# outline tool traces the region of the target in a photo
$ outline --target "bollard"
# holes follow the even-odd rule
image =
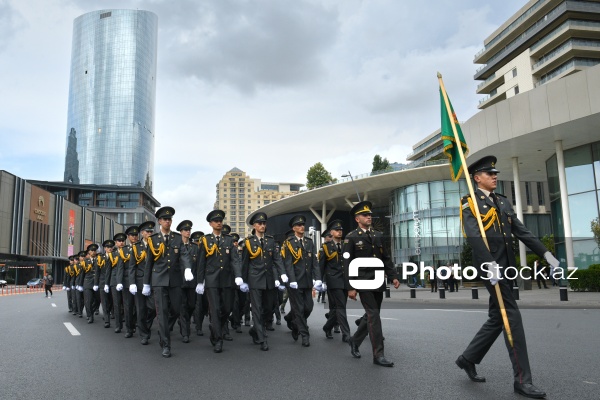
[[[415,297],[416,299],[416,290],[415,288],[411,288],[410,291],[410,298],[414,299]]]
[[[568,301],[568,293],[567,289],[569,288],[561,286],[560,288],[559,286],[560,296],[560,301]]]
[[[386,298],[390,298],[391,294],[389,285],[388,287],[387,285],[385,291],[385,296]]]
[[[515,300],[520,300],[519,289],[519,287],[518,286],[514,286],[512,291],[514,296]]]
[[[479,299],[478,294],[478,288],[474,287],[473,289],[472,287],[472,299]]]
[[[439,298],[441,299],[445,299],[445,289],[443,288],[438,288],[439,294]]]

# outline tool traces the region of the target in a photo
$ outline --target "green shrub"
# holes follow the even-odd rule
[[[569,285],[573,290],[578,291],[593,291],[597,292],[600,291],[600,265],[596,264],[597,265],[591,265],[588,269],[584,270],[578,270],[573,273],[572,277],[577,279],[569,279]]]

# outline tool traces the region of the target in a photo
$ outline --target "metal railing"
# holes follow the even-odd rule
[[[572,20],[568,20],[552,31],[539,41],[534,44],[530,47],[530,51],[532,52],[544,44],[553,39],[558,35],[564,30],[566,30],[577,27],[591,27],[600,28],[600,22],[596,21]]]
[[[496,75],[495,71],[492,75],[479,84],[477,86],[477,90],[478,90],[485,85],[491,81],[496,78]]]
[[[559,55],[571,49],[575,46],[600,47],[600,41],[589,40],[577,39],[570,39],[562,45],[558,47],[554,50],[543,57],[536,63],[532,66],[532,70],[534,70],[538,67],[557,57]]]

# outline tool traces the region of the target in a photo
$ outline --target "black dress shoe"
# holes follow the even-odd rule
[[[268,343],[265,341],[261,343],[260,349],[263,351],[268,351],[269,349]]]
[[[333,337],[332,333],[330,329],[325,329],[327,328],[323,327],[323,332],[324,330],[327,339],[333,339]]]
[[[88,324],[90,324],[94,322],[93,318],[88,318],[87,321]]]
[[[228,333],[224,333],[223,335],[223,339],[227,341],[233,341],[233,337]]]
[[[82,318],[83,317],[82,314],[79,314],[79,318]]]
[[[95,311],[95,315],[99,315],[99,311],[97,311],[99,310]]]
[[[299,336],[299,332],[296,330],[292,330],[292,336],[295,342],[296,341],[297,341]]]
[[[166,358],[172,357],[171,356],[171,352],[169,347],[165,346],[164,348],[163,346],[162,356]]]
[[[394,365],[394,363],[388,360],[383,356],[381,356],[373,359],[373,362],[374,364],[386,367],[393,367]]]
[[[281,320],[279,319],[276,320],[276,325],[281,325]]]
[[[353,342],[352,338],[349,338],[348,341],[349,344],[351,349],[351,353],[354,358],[361,358],[361,354],[360,354],[358,345],[357,345]]]
[[[142,338],[141,343],[143,345],[148,345],[149,343],[149,342],[147,338]]]
[[[114,332],[117,333],[121,333],[121,328],[117,327]]]
[[[183,336],[182,341],[184,343],[189,343],[189,336]]]
[[[335,326],[334,329],[334,331],[332,332],[336,333],[340,333],[340,331],[339,326]]]
[[[254,329],[255,328],[251,328],[249,331],[249,333],[252,338],[254,344],[260,344],[257,333]]]
[[[110,323],[105,323],[104,326],[106,328],[110,328]]]
[[[303,336],[302,339],[302,346],[305,347],[309,347],[310,345],[309,337],[307,336]]]
[[[266,330],[270,331],[274,331],[275,330],[272,324],[272,321],[270,324],[269,322],[266,326]]]
[[[218,340],[214,347],[214,352],[217,353],[221,353],[222,351],[223,346],[223,342],[222,340]]]
[[[542,391],[532,384],[528,383],[520,384],[522,383],[514,382],[514,391],[526,397],[532,398],[536,398],[541,399],[546,397],[546,393]]]
[[[197,330],[196,334],[198,335],[196,336],[202,336],[204,335],[202,330]]]
[[[470,380],[474,382],[484,382],[486,381],[485,377],[478,376],[476,371],[475,364],[469,361],[461,355],[456,361],[456,365],[458,366],[466,372]]]
[[[125,338],[130,338],[134,335],[130,332],[127,332],[125,335]]]

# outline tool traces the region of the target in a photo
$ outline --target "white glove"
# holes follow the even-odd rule
[[[66,287],[66,290],[67,292],[71,290],[71,288],[70,287]]]
[[[242,285],[244,283],[243,278],[239,277],[236,277],[235,280],[235,284],[238,286]]]
[[[249,289],[248,284],[244,283],[243,282],[240,286],[240,290],[245,293],[249,292]]]
[[[93,291],[98,291],[98,285],[94,285],[93,287]]]
[[[63,291],[67,289],[66,288],[64,285],[62,288]]]
[[[108,285],[105,285],[104,288],[105,293],[109,293],[110,289]]]
[[[280,286],[280,281],[279,280],[275,280],[275,286]]]
[[[319,289],[321,288],[323,283],[322,282],[321,280],[316,280],[314,284],[315,288],[319,288]]]
[[[544,257],[545,259],[552,268],[555,269],[559,267],[560,263],[552,254],[552,253],[548,251],[549,252],[544,253]]]
[[[124,286],[120,283],[116,285],[116,290],[118,291],[122,291],[123,287]]]
[[[203,294],[204,292],[204,284],[202,283],[198,283],[196,287],[196,290],[195,290],[197,294]]]
[[[283,283],[287,283],[288,282],[288,278],[286,274],[282,274],[281,276],[281,280]]]
[[[195,278],[194,277],[190,268],[186,268],[184,272],[184,277],[186,281],[191,281]]]
[[[133,295],[135,295],[137,292],[137,286],[134,284],[130,284],[129,289],[130,293]]]
[[[496,285],[502,278],[499,265],[494,261],[494,262],[489,263],[485,263],[481,266],[485,265],[488,272],[487,277],[484,277],[484,279],[489,279],[489,280],[492,285]]]
[[[83,292],[83,290],[84,290],[82,286],[78,286],[77,289],[78,291]]]
[[[278,289],[283,292],[284,290],[285,292],[286,287],[282,285],[277,287],[279,288]]]
[[[151,293],[151,289],[150,285],[146,284],[143,284],[143,288],[142,293],[144,296],[149,296]]]
[[[290,285],[290,288],[294,289],[298,289],[298,285],[297,282],[290,282],[289,287]]]
[[[323,283],[322,286],[322,291],[325,292],[327,291],[327,287],[326,283]]]
[[[73,285],[72,284],[71,289],[75,290],[77,288]]]

